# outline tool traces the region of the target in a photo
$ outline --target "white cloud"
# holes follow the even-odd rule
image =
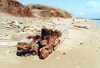
[[[86,3],[88,4],[86,5],[96,6],[99,4],[95,1],[90,1]]]
[[[81,17],[92,18],[98,18],[99,17],[100,19],[100,2],[92,1],[90,1],[84,4],[85,5],[78,6],[74,9],[72,9],[72,13],[73,15],[79,17],[77,16]]]
[[[93,11],[95,12],[93,13],[97,13],[100,12],[100,2],[93,1],[89,1],[91,2],[88,2],[86,6],[87,6],[91,7],[89,9]]]

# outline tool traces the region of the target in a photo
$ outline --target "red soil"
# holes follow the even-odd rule
[[[26,6],[22,5],[22,4],[15,0],[0,0],[0,11],[3,12],[16,16],[23,17],[33,17],[33,15],[31,9]]]

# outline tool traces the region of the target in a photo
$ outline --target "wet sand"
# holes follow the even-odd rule
[[[64,42],[59,46],[57,50],[50,55],[47,59],[43,60],[39,59],[38,56],[21,57],[16,56],[16,47],[1,47],[0,45],[0,68],[29,68],[27,67],[31,68],[35,67],[33,68],[100,68],[100,26],[95,23],[89,22],[82,22],[80,23],[75,23],[70,25],[69,29],[69,33]],[[82,26],[86,26],[89,28],[87,29],[74,27],[74,25]]]

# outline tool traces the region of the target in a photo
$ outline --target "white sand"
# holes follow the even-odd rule
[[[74,24],[72,24],[68,23],[70,22],[74,23],[72,21],[72,19],[62,19],[61,18],[62,22],[66,22],[69,26],[69,33],[64,42],[60,45],[56,51],[51,54],[48,58],[44,60],[40,60],[38,57],[38,56],[21,57],[16,56],[16,47],[11,47],[3,46],[5,47],[0,46],[0,68],[100,68],[100,26],[99,26],[95,23],[94,23],[91,21],[85,22],[81,20],[78,21],[81,23],[77,23],[75,20]],[[6,32],[2,32],[0,31],[1,35],[0,33],[1,37],[2,35],[5,36],[7,34],[16,33],[15,32],[13,28],[10,33],[8,32],[10,31]],[[74,27],[74,25],[83,26],[85,26],[89,28],[89,29],[80,28]],[[8,41],[10,40],[5,40]]]

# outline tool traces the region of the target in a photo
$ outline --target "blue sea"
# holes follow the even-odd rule
[[[96,24],[97,22],[100,26],[100,19],[90,19],[92,20],[96,20],[97,21]]]

